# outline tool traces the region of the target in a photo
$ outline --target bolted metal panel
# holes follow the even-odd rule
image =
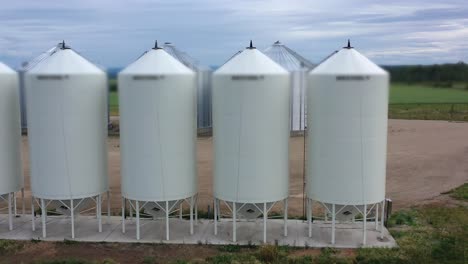
[[[214,141],[214,197],[226,201],[246,203],[260,203],[277,201],[285,199],[288,195],[289,161],[289,97],[289,73],[284,69],[255,48],[248,48],[234,57],[215,72],[213,76],[213,119]]]
[[[332,204],[349,205],[361,205],[378,203],[383,201],[385,197],[386,158],[387,136],[387,123],[389,80],[389,74],[352,48],[344,48],[319,65],[310,73],[307,94],[308,111],[307,178],[307,196],[314,200]]]
[[[97,195],[104,192],[108,189],[107,165],[107,76],[104,72],[71,49],[67,47],[59,49],[27,71],[25,75],[26,98],[28,118],[28,130],[30,150],[32,195],[39,198],[59,200],[66,199],[78,199]]]
[[[197,193],[196,158],[196,74],[190,69],[175,59],[162,49],[151,49],[119,74],[120,135],[122,158],[122,192],[124,197],[134,200],[147,201],[169,201],[189,198]]]
[[[18,74],[16,72],[4,64],[0,62],[0,195],[19,191],[24,185],[24,180],[22,171],[21,152],[20,108],[19,99]]]

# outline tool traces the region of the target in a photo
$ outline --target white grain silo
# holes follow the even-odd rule
[[[291,109],[290,128],[292,132],[296,132],[303,131],[306,126],[306,119],[305,115],[306,111],[305,99],[305,95],[307,76],[307,72],[311,70],[315,65],[279,41],[277,41],[272,45],[263,51],[269,57],[284,68],[290,72],[291,76],[290,88],[291,100],[290,105]]]
[[[197,125],[199,129],[200,133],[208,133],[212,126],[212,91],[211,87],[212,69],[208,67],[202,65],[196,60],[184,52],[175,47],[175,45],[169,42],[165,42],[163,46],[164,50],[186,66],[193,70],[197,75],[196,86],[197,84]]]
[[[231,210],[233,219],[233,241],[236,242],[236,221],[239,216],[247,218],[256,218],[263,214],[264,226],[264,239],[266,243],[266,222],[269,211],[277,201],[284,201],[285,236],[286,231],[289,166],[289,119],[290,113],[289,102],[289,73],[283,68],[255,48],[251,46],[233,57],[216,71],[213,75],[214,182],[215,212],[215,235],[217,231],[217,220],[220,213],[220,200],[224,202]]]
[[[60,47],[26,73],[25,78],[31,169],[31,187],[33,199],[33,230],[35,229],[34,218],[34,201],[39,200],[42,211],[42,226],[43,236],[46,236],[46,215],[47,208],[53,206],[56,211],[71,216],[72,239],[74,236],[74,215],[87,208],[91,201],[95,201],[99,233],[102,229],[101,216],[102,193],[108,192],[107,163],[107,78],[104,72],[63,43]]]
[[[307,184],[309,236],[311,236],[312,201],[316,201],[323,205],[332,219],[332,244],[335,244],[335,220],[355,220],[356,215],[362,215],[364,230],[363,244],[366,244],[366,221],[371,218],[375,220],[378,228],[378,208],[381,204],[382,216],[384,211],[386,166],[387,124],[389,81],[389,74],[351,47],[348,41],[348,46],[335,53],[312,70],[309,76],[309,82],[307,94],[308,112],[307,177]],[[383,232],[383,221],[381,228]]]
[[[22,170],[21,153],[20,107],[19,100],[18,74],[13,70],[4,64],[0,62],[0,201],[4,201],[8,203],[9,229],[13,230],[13,214],[16,214],[16,202],[15,193],[21,190],[24,195],[23,187],[24,181]]]
[[[190,233],[193,234],[193,213],[196,201],[197,185],[196,160],[196,73],[174,58],[156,44],[154,48],[146,52],[139,58],[118,74],[120,117],[120,135],[122,162],[122,194],[124,198],[122,213],[122,231],[125,232],[125,200],[130,201],[130,208],[135,210],[137,218],[136,237],[140,240],[140,231],[139,227],[140,217],[139,211],[142,207],[146,213],[154,218],[165,217],[166,221],[166,239],[169,240],[169,215],[178,211],[182,213],[182,203],[187,202],[190,209]]]

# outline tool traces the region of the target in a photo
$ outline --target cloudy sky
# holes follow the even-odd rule
[[[39,0],[0,0],[0,60],[14,67],[48,49],[63,39],[76,50],[93,61],[107,67],[124,66],[136,59],[143,51],[150,48],[155,39],[172,42],[205,65],[218,65],[222,63],[238,50],[246,46],[251,38],[259,49],[263,49],[278,39],[310,60],[317,62],[345,44],[346,39],[351,38],[353,46],[380,64],[425,64],[464,61],[468,63],[468,3],[464,0],[403,0],[381,1],[359,0],[347,1],[283,0],[279,1],[203,0],[176,0],[168,1],[146,0]]]

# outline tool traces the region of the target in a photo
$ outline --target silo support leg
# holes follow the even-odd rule
[[[42,224],[42,228],[43,238],[46,238],[46,211],[44,199],[40,199],[41,205],[41,214]]]
[[[267,241],[267,234],[266,236],[267,230],[267,219],[268,217],[267,206],[265,202],[263,205],[263,242],[266,243]]]
[[[130,204],[129,209],[129,214],[130,220],[133,220],[133,210],[132,212],[133,208],[132,209],[133,205],[133,204],[131,200],[129,200],[129,206]]]
[[[35,231],[35,207],[34,203],[35,201],[33,196],[31,196],[31,211],[32,227],[32,231]]]
[[[166,201],[166,240],[169,240],[169,201]]]
[[[288,201],[287,197],[284,201],[284,236],[287,236],[288,232],[287,222],[288,220]]]
[[[378,231],[379,227],[379,203],[378,203],[374,206],[376,207],[375,210],[375,230]]]
[[[74,204],[74,200],[72,199],[70,199],[70,203],[71,217],[71,229],[72,239],[76,238],[75,237],[75,227],[74,223],[75,225],[74,212],[75,211]]]
[[[183,216],[183,203],[181,203],[179,207],[179,220],[182,220]]]
[[[232,210],[233,216],[233,242],[236,242],[236,212],[237,214],[236,204],[237,203],[233,202]]]
[[[108,224],[110,222],[111,210],[111,203],[110,196],[110,192],[108,189],[107,194],[107,220]]]
[[[195,198],[195,225],[198,225],[198,193]]]
[[[364,205],[363,218],[363,245],[366,245],[367,233],[367,204]]]
[[[194,215],[193,217],[194,205],[194,198],[193,195],[190,199],[190,234],[193,235],[193,219]]]
[[[308,234],[309,238],[312,237],[312,213],[313,209],[312,205],[312,201],[313,200],[307,199],[307,212],[308,230]]]
[[[96,196],[95,198],[94,196],[95,206],[96,204],[95,209],[96,212],[95,213],[95,218],[98,219],[99,212],[98,203],[99,205],[98,197],[100,196]]]
[[[9,193],[8,196],[8,206],[9,224],[9,229],[10,231],[13,230],[13,220],[12,203],[12,199],[16,199],[13,193]],[[16,214],[16,209],[15,211],[15,216]],[[16,204],[15,201],[14,204]]]
[[[21,188],[21,192],[22,206],[22,215],[24,218],[25,214],[25,201],[24,192],[24,188]]]
[[[13,193],[13,203],[14,215],[16,218],[17,214],[17,198],[16,193]]]
[[[125,198],[122,197],[122,233],[125,233],[125,207],[126,201],[125,203]]]
[[[381,217],[380,226],[381,224],[380,231],[380,238],[383,239],[384,225],[384,221],[385,205],[385,201],[386,200],[382,201],[381,210]]]
[[[218,212],[217,200],[215,197],[214,202],[214,208],[213,206],[214,210],[214,235],[217,235],[218,214],[217,210]]]
[[[103,195],[99,194],[97,200],[98,200],[97,204],[97,208],[98,214],[97,213],[98,221],[98,232],[102,232],[102,196]]]
[[[136,215],[136,239],[139,240],[140,240],[140,222],[139,205],[139,201],[137,200],[135,201],[136,205],[136,209],[135,207]],[[131,201],[130,202],[131,204]],[[130,207],[131,209],[131,206]]]
[[[335,204],[332,204],[332,229],[331,233],[332,231],[331,238],[332,236],[331,241],[332,245],[336,244],[335,243],[335,233],[336,217],[335,208]]]

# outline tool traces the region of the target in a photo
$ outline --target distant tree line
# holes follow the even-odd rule
[[[457,63],[447,64],[421,65],[407,65],[383,66],[391,75],[391,81],[411,84],[416,83],[429,83],[436,87],[451,88],[453,83],[465,83],[466,89],[468,89],[468,64],[461,62]],[[115,79],[119,68],[114,69],[110,69],[108,73],[110,80],[109,85],[111,91],[117,91],[117,83]]]
[[[445,64],[423,65],[410,65],[388,66],[383,66],[391,75],[392,82],[402,82],[410,84],[413,83],[429,82],[435,84],[450,84],[453,82],[461,82],[468,83],[468,64],[461,62],[451,64]]]

